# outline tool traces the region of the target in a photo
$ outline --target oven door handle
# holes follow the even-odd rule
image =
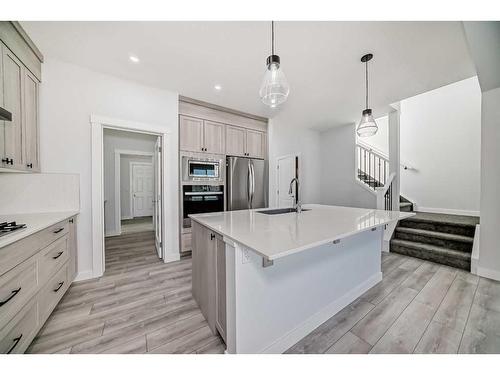
[[[184,192],[184,195],[189,196],[196,196],[213,195],[221,195],[224,193],[220,191],[216,191],[218,192]]]

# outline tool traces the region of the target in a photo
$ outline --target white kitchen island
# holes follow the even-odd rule
[[[381,254],[384,225],[414,215],[410,213],[320,205],[306,205],[303,212],[274,215],[267,215],[255,210],[248,210],[192,215],[193,225],[193,295],[212,329],[218,330],[226,341],[228,353],[282,353],[291,346],[376,284],[381,281]]]

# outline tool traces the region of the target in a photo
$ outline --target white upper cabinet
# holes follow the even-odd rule
[[[203,120],[184,116],[180,116],[180,149],[185,151],[203,152]]]
[[[5,168],[16,169],[24,169],[24,165],[22,145],[23,140],[22,119],[23,68],[22,64],[17,58],[6,46],[2,46],[2,59],[3,67],[2,72],[4,109],[8,110],[12,115],[12,121],[5,121],[3,127],[3,149],[4,151],[0,165]]]
[[[204,144],[205,152],[213,153],[218,154],[224,154],[224,124],[204,120]]]
[[[180,148],[182,151],[203,152],[218,154],[224,154],[224,129],[225,125],[220,123],[200,119],[182,115],[180,115]]]
[[[246,132],[244,128],[237,127],[228,125],[226,128],[226,154],[233,156],[245,156],[245,152]]]
[[[265,157],[266,133],[264,132],[228,125],[226,128],[226,151],[227,155],[236,156],[246,156],[248,157],[264,159]]]
[[[24,128],[23,147],[25,154],[25,165],[28,170],[40,171],[39,154],[39,122],[38,120],[39,96],[38,92],[39,84],[36,78],[27,70],[25,70],[24,79],[24,101],[23,120]]]
[[[36,47],[22,30],[20,25],[16,22],[0,21],[0,106],[12,113],[12,121],[0,121],[0,170],[14,170],[32,172],[40,172],[39,147],[39,89],[43,57]]]
[[[261,159],[265,158],[265,133],[258,131],[251,130],[247,129],[246,132],[246,152],[247,156],[255,158],[261,158]]]

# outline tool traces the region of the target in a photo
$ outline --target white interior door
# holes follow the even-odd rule
[[[153,191],[154,200],[153,198],[154,208],[153,220],[155,235],[155,246],[159,257],[162,258],[162,189],[162,169],[161,146],[161,139],[162,138],[158,137],[155,147],[155,151],[153,159],[154,177],[154,186]]]
[[[132,211],[133,217],[153,216],[153,167],[151,163],[131,163],[132,194],[133,206],[132,204],[133,210]]]
[[[291,155],[289,156],[281,157],[277,159],[277,173],[278,179],[277,184],[278,188],[277,193],[277,201],[278,207],[293,207],[296,192],[294,183],[293,187],[292,194],[289,194],[289,188],[291,180],[296,176],[296,155]]]

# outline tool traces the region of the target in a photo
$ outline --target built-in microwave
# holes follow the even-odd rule
[[[183,182],[204,181],[211,181],[222,182],[223,180],[222,176],[223,170],[223,159],[198,158],[190,156],[182,156]]]

